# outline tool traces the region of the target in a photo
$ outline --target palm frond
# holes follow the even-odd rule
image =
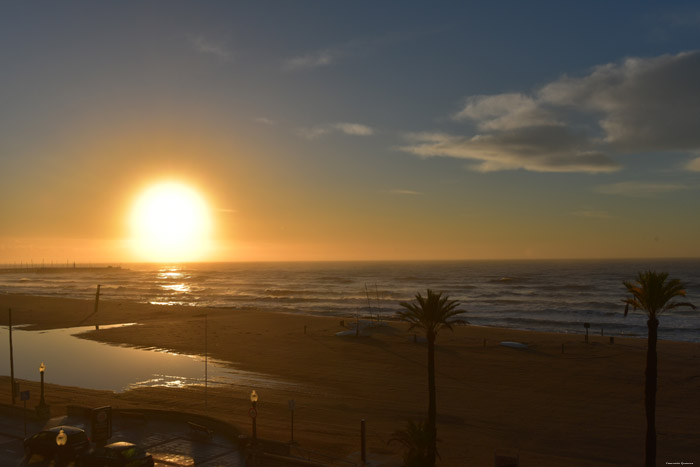
[[[404,447],[404,452],[403,459],[405,467],[420,467],[426,465],[428,457],[428,447],[430,443],[430,437],[427,421],[418,421],[408,420],[404,428],[396,431],[392,433],[392,437],[386,442],[389,444],[397,442]],[[439,453],[436,453],[439,458]]]
[[[424,297],[420,292],[416,293],[414,302],[401,302],[399,305],[406,309],[398,312],[398,317],[410,324],[409,330],[417,328],[423,329],[428,336],[436,336],[439,330],[444,327],[452,330],[452,324],[457,321],[451,318],[464,312],[458,309],[459,305],[458,301],[452,300],[446,295],[443,296],[442,291],[437,293],[430,289],[427,289],[427,293]]]
[[[694,305],[688,302],[675,302],[671,300],[676,297],[685,297],[686,293],[685,286],[679,279],[668,279],[669,274],[665,272],[657,272],[648,270],[638,273],[636,281],[624,281],[623,284],[627,290],[630,296],[623,300],[625,304],[624,316],[627,316],[630,305],[635,309],[640,309],[645,311],[650,319],[655,319],[656,315],[668,310],[684,306],[695,309]]]

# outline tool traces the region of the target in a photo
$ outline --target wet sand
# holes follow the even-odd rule
[[[259,437],[284,441],[290,438],[288,399],[296,399],[294,437],[300,447],[344,458],[359,459],[361,418],[367,421],[369,457],[396,466],[400,461],[400,446],[386,443],[393,431],[402,427],[407,419],[425,418],[427,407],[426,344],[415,343],[405,323],[390,322],[367,337],[337,337],[334,333],[344,330],[339,319],[265,312],[150,305],[102,301],[98,313],[93,315],[93,301],[9,295],[0,295],[0,324],[7,324],[7,308],[12,307],[14,324],[31,324],[33,329],[138,322],[138,326],[100,330],[87,337],[104,342],[167,349],[175,352],[204,354],[204,320],[197,315],[208,313],[208,349],[210,357],[231,362],[241,369],[274,375],[299,384],[298,389],[255,388],[260,396],[257,424]],[[617,338],[611,346],[608,338],[592,334],[587,346],[582,335],[538,333],[458,325],[453,333],[444,329],[438,337],[436,355],[439,452],[444,466],[493,465],[493,451],[520,454],[521,466],[637,466],[643,464],[645,427],[644,398],[645,338]],[[697,446],[700,432],[700,344],[660,341],[659,346],[659,388],[657,399],[658,466],[670,462],[700,462]],[[182,389],[144,388],[121,393],[48,386],[46,398],[55,413],[67,404],[165,408],[205,413],[203,389],[198,387]],[[249,388],[209,387],[207,412],[250,431]],[[0,378],[0,397],[9,402],[9,378]],[[498,345],[505,340],[526,343],[530,347],[525,351]],[[38,395],[38,384],[27,382],[22,387]]]

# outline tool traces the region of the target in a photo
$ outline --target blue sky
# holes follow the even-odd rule
[[[700,168],[700,8],[689,2],[563,2],[449,3],[382,2],[27,2],[0,6],[0,214],[0,262],[41,259],[123,260],[127,213],[137,191],[157,180],[175,178],[194,185],[210,201],[217,233],[211,260],[417,259],[699,256],[698,183]]]

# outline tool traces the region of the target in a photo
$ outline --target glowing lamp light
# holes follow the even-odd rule
[[[42,373],[43,374],[45,370],[45,366],[43,362],[40,365],[39,369],[40,373]]]
[[[252,390],[250,397],[250,401],[253,403],[256,403],[258,400],[258,396],[255,390]]]
[[[58,446],[65,446],[67,442],[68,438],[63,429],[62,428],[56,438],[56,442]]]

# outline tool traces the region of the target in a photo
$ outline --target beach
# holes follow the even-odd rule
[[[104,329],[83,336],[102,342],[200,355],[204,353],[204,312],[208,319],[207,354],[212,358],[233,363],[238,368],[274,376],[297,384],[294,389],[256,389],[259,394],[257,428],[259,437],[287,442],[290,437],[289,399],[295,399],[294,438],[301,448],[359,461],[361,419],[366,419],[369,458],[390,466],[400,464],[400,445],[387,443],[394,431],[403,427],[407,419],[423,419],[427,411],[427,349],[401,321],[386,321],[367,337],[335,336],[344,329],[338,317],[324,317],[243,309],[165,306],[103,300],[96,315],[93,300],[1,294],[0,310],[13,309],[13,325],[30,325],[24,329],[46,329],[136,322],[135,326]],[[587,345],[582,334],[558,334],[463,325],[439,333],[436,351],[438,449],[442,465],[493,465],[494,451],[519,455],[521,466],[635,466],[643,463],[645,426],[644,399],[645,338],[610,338],[592,332]],[[700,462],[698,451],[700,404],[699,343],[660,341],[657,405],[658,462]],[[53,386],[47,372],[46,399],[55,414],[66,404],[109,405],[120,408],[147,407],[205,413],[203,388],[141,388],[120,393]],[[235,423],[244,433],[250,433],[249,391],[216,386],[208,388],[208,414]],[[0,397],[9,402],[9,376],[0,378]],[[528,349],[515,349],[499,345],[503,340],[528,344]],[[22,382],[22,386],[38,394],[38,383]],[[7,325],[7,312],[0,313],[0,324]]]

